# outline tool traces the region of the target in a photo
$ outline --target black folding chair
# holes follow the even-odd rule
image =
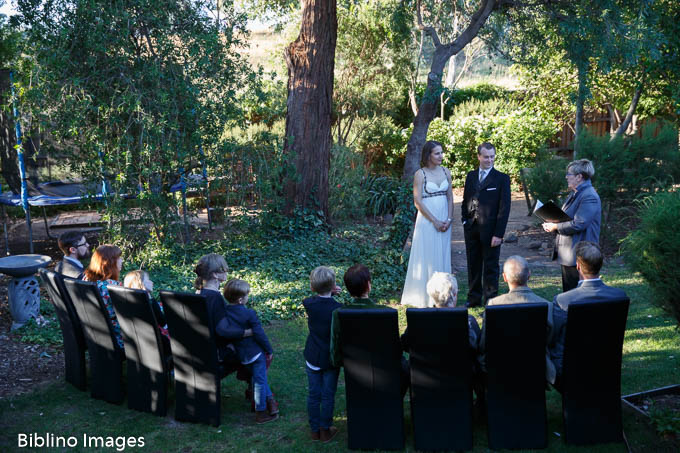
[[[412,309],[408,308],[406,312],[408,324],[408,340],[410,351],[410,370],[411,382],[410,399],[416,450],[434,451],[449,450],[472,450],[472,365],[469,344],[468,311],[464,308],[440,308]]]
[[[122,365],[124,358],[124,352],[119,348],[107,310],[96,283],[69,279],[64,279],[64,285],[67,293],[73,302],[84,329],[85,338],[88,346],[91,375],[91,397],[117,404],[121,403],[124,397],[122,385]]]
[[[485,311],[487,388],[488,441],[490,449],[520,449],[545,448],[547,444],[547,429],[545,389],[546,331],[547,303],[488,306]]]
[[[153,302],[146,291],[119,287],[110,286],[108,291],[120,325],[125,346],[125,353],[127,361],[128,407],[135,410],[152,413],[161,416],[165,416],[167,412],[167,399],[169,372],[168,358],[164,352],[161,334],[151,306]]]
[[[563,412],[566,443],[577,445],[623,441],[623,435],[621,407],[621,373],[622,349],[629,305],[629,299],[598,302],[577,302],[569,304],[564,350],[563,372],[560,388],[562,392]]]
[[[340,308],[338,313],[341,330],[340,343],[345,371],[348,441],[348,449],[368,449],[399,450],[404,448],[403,403],[401,388],[401,348],[398,335],[398,324],[397,311],[392,309],[348,309]]]
[[[74,306],[64,287],[63,276],[47,269],[41,268],[38,272],[46,286],[50,300],[55,308],[62,333],[64,348],[65,380],[80,390],[86,390],[86,366],[85,351],[87,347],[81,324]]]
[[[180,421],[204,423],[219,426],[221,422],[221,377],[225,374],[218,364],[215,336],[209,323],[205,297],[197,294],[161,291],[160,296],[163,303],[171,340],[175,374],[175,395],[176,399],[175,418]]]

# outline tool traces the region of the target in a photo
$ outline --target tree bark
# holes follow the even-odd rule
[[[579,137],[583,130],[584,120],[584,106],[588,90],[587,86],[588,64],[584,62],[578,69],[578,90],[576,104],[576,112],[574,132],[575,132],[574,145],[574,151],[573,158],[576,159],[579,152]]]
[[[435,50],[427,82],[427,86],[416,115],[413,121],[413,129],[407,147],[402,178],[405,181],[411,181],[415,172],[420,166],[420,156],[422,148],[426,140],[429,125],[435,117],[441,89],[443,70],[450,58],[459,52],[476,37],[480,29],[486,22],[489,16],[496,6],[504,1],[501,0],[484,0],[472,17],[469,26],[452,42],[444,45],[440,42],[436,32],[432,27],[422,26],[420,14],[420,1],[417,10],[419,26],[427,32],[432,38],[435,46]]]
[[[637,87],[634,93],[633,98],[630,105],[625,117],[612,137],[612,140],[624,134],[628,128],[633,118],[635,111],[640,99],[644,85],[644,79]]]
[[[21,187],[21,182],[17,160],[17,153],[14,147],[16,144],[16,138],[14,130],[14,122],[11,118],[11,114],[6,111],[0,110],[0,154],[1,172],[11,191],[15,193],[20,193]],[[10,89],[9,76],[9,70],[0,70],[0,105],[8,105]],[[7,189],[3,187],[3,191]]]
[[[284,52],[288,69],[288,96],[287,101],[285,154],[295,160],[296,177],[288,179],[285,186],[288,213],[292,212],[294,206],[321,209],[328,219],[328,178],[332,140],[331,126],[334,64],[337,30],[337,19],[336,0],[303,0],[302,5],[302,17],[300,33],[297,39],[288,46]]]

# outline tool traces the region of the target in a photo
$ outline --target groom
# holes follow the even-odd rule
[[[462,220],[464,231],[468,269],[469,288],[466,307],[479,306],[498,295],[500,248],[508,220],[511,205],[510,182],[509,176],[493,168],[496,155],[495,147],[486,141],[478,146],[477,153],[479,168],[467,174],[462,205]]]

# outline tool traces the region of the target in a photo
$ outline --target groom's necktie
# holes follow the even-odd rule
[[[479,183],[481,184],[484,179],[486,174],[486,170],[484,170],[480,168],[479,173]]]

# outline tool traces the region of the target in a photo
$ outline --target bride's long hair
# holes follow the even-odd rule
[[[433,150],[437,147],[441,147],[443,152],[445,152],[444,146],[440,142],[436,141],[427,141],[422,149],[421,156],[421,167],[427,167],[429,162],[430,156]]]

